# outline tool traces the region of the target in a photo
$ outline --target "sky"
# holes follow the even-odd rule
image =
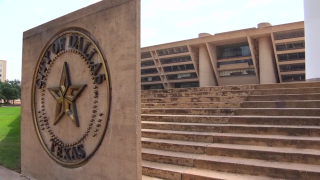
[[[256,27],[258,23],[264,22],[268,22],[274,25],[290,23],[304,20],[303,0],[141,0],[141,46],[143,47],[183,40],[197,38],[199,33],[208,33],[212,34],[248,28]],[[0,0],[0,60],[7,60],[7,79],[21,79],[22,51],[22,42],[23,32],[79,9],[100,1],[98,0],[55,0],[51,1],[43,0]]]

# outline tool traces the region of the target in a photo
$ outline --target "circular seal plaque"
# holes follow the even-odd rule
[[[41,143],[47,154],[56,162],[65,167],[73,168],[81,166],[87,162],[94,154],[98,149],[102,141],[108,125],[110,102],[111,101],[109,76],[106,61],[100,49],[96,40],[87,32],[81,29],[67,30],[57,34],[46,45],[41,54],[36,67],[32,87],[32,109],[35,128]]]

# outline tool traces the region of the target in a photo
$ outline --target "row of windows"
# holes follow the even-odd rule
[[[255,75],[255,70],[253,69],[242,69],[238,70],[234,70],[220,71],[219,73],[220,77],[236,76],[251,75]]]
[[[141,82],[148,82],[157,81],[161,81],[161,78],[158,76],[154,76],[150,77],[141,77]]]
[[[251,54],[250,48],[248,42],[242,42],[244,43],[228,44],[230,45],[217,46],[216,50],[217,52],[217,58],[220,59],[228,58],[239,57],[250,56]]]
[[[155,85],[145,85],[143,86],[143,90],[147,90],[160,89],[164,89],[164,88],[163,84],[157,84]]]
[[[294,53],[286,54],[282,54],[278,55],[278,60],[281,61],[287,61],[296,60],[305,59],[305,52],[301,52],[299,53]]]
[[[285,75],[281,76],[283,82],[287,82],[298,81],[304,81],[305,79],[305,74],[299,74],[297,75]]]
[[[155,65],[154,61],[152,60],[148,61],[141,62],[141,67],[151,66]]]
[[[141,74],[150,74],[157,73],[158,72],[156,68],[152,68],[150,69],[141,69]]]
[[[220,69],[220,65],[226,65],[235,64],[248,63],[249,65],[253,65],[253,63],[252,59],[246,59],[242,60],[238,60],[232,61],[221,62],[217,62],[218,69],[219,67]]]
[[[188,52],[188,47],[186,46],[181,46],[183,47],[178,47],[170,48],[166,49],[158,50],[157,51],[158,56],[161,56],[173,54],[177,54],[181,53]]]
[[[280,70],[281,72],[292,71],[300,71],[305,70],[305,64],[292,64],[288,65],[280,65]]]
[[[276,40],[287,39],[300,37],[304,37],[304,29],[296,29],[294,30],[285,31],[279,32],[275,32],[274,35],[274,39]]]
[[[164,69],[164,72],[168,72],[179,71],[190,70],[194,70],[194,65],[192,64],[186,64],[188,65],[183,65],[171,66],[162,68]]]
[[[167,79],[169,80],[184,79],[197,78],[197,74],[195,73],[184,73],[182,74],[168,75],[167,74]]]
[[[296,42],[294,43],[277,44],[276,46],[276,50],[278,51],[289,50],[294,49],[298,49],[305,48],[305,43],[303,42]]]
[[[152,56],[150,52],[142,52],[141,55],[141,59],[151,58]]]
[[[175,83],[175,88],[186,88],[195,87],[199,87],[199,82],[187,82],[185,83]]]
[[[167,64],[181,62],[192,61],[191,56],[183,56],[181,57],[177,57],[162,59],[160,60],[161,64]]]

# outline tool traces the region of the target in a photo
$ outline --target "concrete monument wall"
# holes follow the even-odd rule
[[[140,0],[107,0],[89,6],[24,32],[23,37],[22,80],[21,141],[21,166],[22,174],[33,178],[49,180],[54,179],[77,179],[132,180],[141,179],[140,112]]]

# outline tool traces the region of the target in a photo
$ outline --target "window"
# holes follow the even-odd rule
[[[2,67],[2,63],[0,63],[0,67]]]
[[[141,67],[151,66],[155,65],[153,60],[149,60],[151,61],[147,61],[141,62]]]
[[[184,88],[195,87],[199,87],[199,82],[188,82],[186,83],[175,83],[175,88]]]
[[[151,58],[152,56],[150,52],[142,52],[141,55],[141,59]]]
[[[244,63],[248,63],[249,65],[253,65],[253,63],[252,59],[246,59],[244,60],[237,60],[233,61],[219,62],[217,63],[217,67],[220,68],[220,65],[236,64]]]
[[[164,72],[181,71],[188,70],[194,70],[194,65],[192,64],[188,64],[186,65],[170,66],[162,68],[164,69]]]
[[[285,31],[279,32],[275,32],[274,35],[274,39],[276,40],[287,39],[300,37],[304,37],[304,29],[296,29],[294,30]]]
[[[0,72],[2,72],[2,69],[0,69]]]
[[[305,70],[305,64],[292,64],[288,65],[280,65],[280,70],[281,72],[292,71],[300,71]]]
[[[150,82],[157,81],[161,81],[161,78],[158,76],[154,76],[150,77],[141,77],[141,82]]]
[[[164,88],[163,84],[158,84],[154,85],[144,85],[143,88],[145,90],[160,89],[164,89]]]
[[[244,42],[242,43],[232,44],[220,46],[217,46],[216,51],[217,49],[217,55],[218,59],[230,58],[237,57],[251,56],[251,53],[250,48],[248,42]]]
[[[305,74],[299,74],[297,75],[285,75],[281,76],[283,82],[287,82],[298,81],[304,81],[305,79]]]
[[[221,77],[236,76],[251,75],[256,75],[255,70],[253,69],[241,69],[239,70],[233,70],[221,71],[219,72],[220,76]]]
[[[162,65],[163,64],[167,64],[181,62],[192,61],[191,56],[184,56],[180,57],[176,57],[172,58],[160,59]]]
[[[305,48],[305,42],[294,42],[296,43],[292,43],[278,44],[276,46],[276,50],[278,51],[289,50],[294,49],[298,49]]]
[[[143,69],[141,70],[141,74],[148,74],[157,73],[158,72],[156,68],[153,68],[149,69]]]
[[[175,47],[166,49],[157,50],[158,57],[159,56],[163,56],[173,54],[177,54],[187,52],[189,51],[187,46],[183,46],[179,47]]]
[[[278,60],[281,61],[289,61],[296,60],[305,59],[305,52],[300,52],[302,53],[296,53],[284,54],[278,55]]]
[[[196,73],[184,73],[182,74],[168,75],[167,76],[168,79],[170,80],[185,79],[197,78],[197,77]]]

